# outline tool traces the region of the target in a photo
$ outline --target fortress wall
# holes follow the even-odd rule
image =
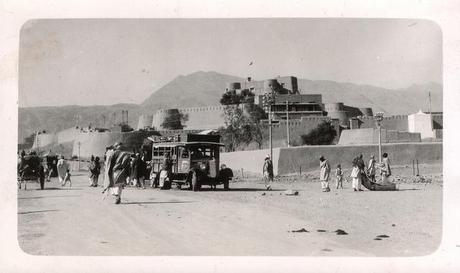
[[[73,127],[61,131],[57,133],[57,143],[62,143],[67,142],[74,141],[77,136],[80,132],[80,129],[75,129],[77,128]]]
[[[143,129],[147,127],[151,127],[153,122],[153,115],[151,114],[144,114],[139,116],[138,124],[137,128],[138,130]]]
[[[57,135],[53,133],[44,133],[36,135],[32,148],[34,149],[38,148],[42,148],[46,146],[55,144],[57,140]]]
[[[216,129],[224,125],[224,115],[223,117],[224,110],[224,106],[208,106],[204,107],[182,108],[177,110],[182,113],[188,116],[188,119],[185,123],[185,129],[190,130],[201,130]],[[158,110],[153,116],[152,121],[152,126],[158,130],[162,130],[161,125],[163,122],[167,112],[167,108],[162,110]]]
[[[378,129],[366,128],[362,129],[343,130],[340,136],[339,145],[367,144],[378,144]],[[421,142],[421,138],[420,133],[415,133],[405,132],[393,130],[388,130],[382,129],[381,134],[381,143],[391,143],[414,142]]]
[[[288,148],[280,148],[278,160],[278,174],[298,173],[300,167],[304,170],[319,170],[319,157],[324,156],[333,168],[338,164],[342,164],[343,168],[351,168],[352,159],[361,153],[366,159],[373,154],[378,157],[378,145],[350,145],[346,146],[338,145],[329,145],[327,146],[307,146]],[[392,165],[401,165],[412,164],[412,159],[417,159],[421,163],[427,163],[442,162],[443,151],[442,147],[442,143],[405,143],[401,144],[384,144],[381,151],[388,153]]]
[[[302,143],[301,135],[307,134],[317,127],[325,121],[331,121],[337,132],[336,140],[338,141],[339,135],[339,121],[326,116],[312,116],[310,117],[303,117],[299,120],[295,119],[289,121],[290,143],[295,146],[297,145],[301,145]],[[272,124],[273,147],[287,147],[287,135],[286,120],[280,120],[278,124]],[[264,131],[264,140],[263,147],[269,147],[269,135],[268,131],[269,127],[265,124],[262,128]]]
[[[394,116],[384,117],[384,119],[382,123],[382,129],[394,130],[401,131],[409,131],[408,124],[408,116],[406,115],[396,115]],[[362,117],[359,119],[363,122],[360,124],[360,128],[376,128],[376,124],[374,118],[372,117]]]
[[[119,132],[101,132],[79,133],[73,145],[72,156],[78,156],[78,151],[80,148],[80,158],[88,158],[92,155],[102,157],[104,156],[106,147],[112,145],[116,142],[122,142],[124,145],[126,151],[133,152],[138,149],[142,144],[145,138],[155,133],[151,132],[133,131],[135,132],[127,132],[123,133]]]
[[[192,130],[201,130],[216,129],[225,125],[224,116],[224,106],[206,106],[208,107],[185,108],[180,110],[181,113],[188,115],[188,119],[185,123],[186,126],[185,129]]]

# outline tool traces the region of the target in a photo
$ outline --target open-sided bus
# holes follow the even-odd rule
[[[200,190],[202,185],[208,185],[212,186],[224,183],[224,188],[228,189],[228,182],[222,182],[219,178],[219,161],[220,149],[224,144],[219,143],[220,135],[209,135],[187,134],[183,136],[176,136],[167,138],[161,137],[150,137],[149,139],[153,141],[152,148],[152,153],[151,166],[153,174],[159,174],[162,169],[166,154],[170,161],[170,182],[176,184],[179,188],[185,185],[196,191]],[[156,179],[155,183],[158,184],[159,175],[155,175]]]

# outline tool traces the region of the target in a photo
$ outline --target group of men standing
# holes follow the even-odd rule
[[[376,163],[374,156],[372,154],[369,161],[366,167],[363,159],[363,155],[361,154],[353,159],[352,164],[352,168],[350,176],[352,179],[352,187],[354,191],[362,191],[361,186],[363,182],[363,179],[367,179],[371,183],[376,183],[376,176],[377,168],[381,169],[380,170],[381,176],[381,181],[380,183],[384,184],[388,183],[388,178],[391,174],[390,164],[387,153],[384,153],[383,156],[382,163]],[[329,181],[330,173],[331,169],[329,164],[327,160],[321,155],[320,159],[320,177],[321,185],[323,192],[330,192]],[[343,188],[342,183],[343,176],[343,172],[339,163],[336,170],[336,178],[337,190],[339,187]]]

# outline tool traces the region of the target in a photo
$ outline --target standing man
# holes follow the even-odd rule
[[[94,177],[93,172],[94,174],[95,164],[95,159],[93,155],[91,155],[90,161],[88,165],[88,169],[89,185],[91,187],[93,187],[94,183],[93,179]]]
[[[363,159],[363,155],[361,154],[353,160],[353,163],[357,166],[359,170],[358,179],[358,190],[361,191],[362,191],[361,187],[362,183],[362,176],[365,175],[365,164]]]
[[[375,182],[375,171],[376,173],[375,166],[376,162],[374,158],[374,155],[371,155],[367,169],[367,171],[369,178],[372,182]]]
[[[380,169],[381,171],[382,183],[384,184],[389,182],[388,179],[391,174],[390,162],[389,161],[388,155],[389,154],[385,153],[381,156],[383,157],[382,162]]]
[[[129,184],[134,185],[132,186],[138,187],[138,170],[138,166],[139,160],[138,153],[135,154],[130,156],[130,173]]]
[[[327,160],[322,156],[321,156],[319,160],[320,160],[320,178],[322,190],[324,192],[329,192],[330,190],[329,184],[328,180],[330,175],[330,166]]]
[[[267,154],[265,158],[264,164],[263,167],[263,174],[266,190],[271,190],[271,183],[272,183],[274,178],[273,169],[273,164],[269,154]]]
[[[68,164],[65,160],[63,154],[60,159],[58,161],[57,166],[59,182],[62,185],[64,185],[65,178],[67,173],[69,169],[69,165]]]
[[[94,171],[93,176],[94,174],[93,180],[94,184],[93,185],[94,187],[98,187],[98,179],[100,174],[101,168],[100,160],[98,156],[97,155],[94,162],[95,166]]]
[[[225,166],[227,165],[223,164],[222,164],[220,168],[219,174],[219,178],[223,184],[224,185],[224,189],[225,191],[229,190],[229,182],[233,177],[233,173],[231,169]],[[215,185],[214,186],[215,188]]]
[[[129,176],[130,166],[130,157],[128,153],[122,151],[122,143],[115,143],[113,152],[107,152],[107,163],[108,165],[106,171],[107,181],[104,181],[104,189],[103,193],[110,188],[112,195],[116,197],[115,204],[121,204],[121,199],[122,191],[123,187],[126,182],[126,178]]]
[[[162,168],[159,174],[159,178],[160,184],[161,189],[166,190],[171,189],[171,180],[172,164],[171,157],[169,152],[165,152],[164,157],[162,164]]]
[[[144,190],[145,188],[144,179],[146,170],[146,166],[145,163],[142,158],[141,158],[139,153],[136,153],[134,168],[133,172],[134,172],[133,176],[133,180],[136,187],[142,187]]]

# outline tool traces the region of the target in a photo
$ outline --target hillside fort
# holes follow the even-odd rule
[[[339,102],[323,103],[322,94],[309,94],[307,90],[299,90],[296,77],[288,76],[260,81],[254,81],[250,78],[241,82],[230,82],[222,92],[239,93],[243,90],[250,90],[254,95],[254,104],[263,107],[265,94],[272,92],[276,93],[271,108],[271,114],[276,123],[272,125],[273,147],[285,147],[289,144],[287,138],[289,133],[289,143],[294,146],[302,145],[301,136],[307,134],[325,121],[330,122],[338,134],[333,143],[340,145],[369,144],[377,144],[378,138],[373,109],[369,107],[356,107]],[[182,113],[188,118],[184,120],[184,129],[191,132],[196,132],[204,130],[216,130],[221,127],[225,126],[224,113],[225,106],[206,106],[200,107],[165,109],[156,110],[140,116],[135,131],[124,131],[118,127],[106,128],[75,127],[53,133],[36,133],[33,149],[52,150],[57,148],[73,156],[85,158],[95,155],[102,156],[106,147],[115,142],[121,142],[126,143],[128,148],[134,149],[142,144],[143,139],[153,134],[167,135],[178,132],[168,130],[162,126],[167,117],[177,113]],[[382,143],[388,143],[425,142],[442,141],[442,112],[419,112],[407,115],[384,116],[382,124]],[[264,138],[262,148],[268,147],[268,139]],[[268,124],[262,121],[262,128],[268,131]]]

